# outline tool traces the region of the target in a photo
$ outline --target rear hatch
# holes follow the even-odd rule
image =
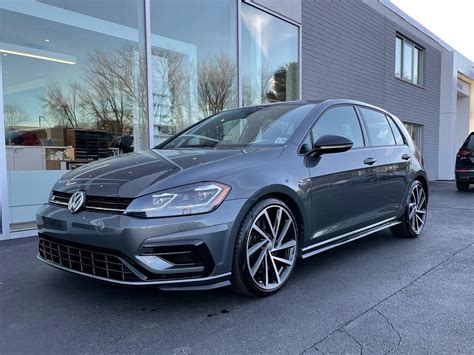
[[[468,173],[472,172],[474,175],[474,131],[467,138],[459,150],[456,157],[456,173]]]

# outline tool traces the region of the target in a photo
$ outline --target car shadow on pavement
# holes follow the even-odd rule
[[[139,307],[144,312],[159,312],[163,308],[178,307],[182,310],[187,308],[192,309],[212,303],[216,304],[226,304],[261,301],[262,299],[253,298],[233,293],[230,287],[212,290],[194,291],[163,291],[155,286],[126,286],[113,284],[80,276],[48,269],[49,276],[48,281],[48,290],[60,298],[67,297],[70,302],[77,301],[82,302],[93,297],[104,306],[118,304],[124,307]],[[318,278],[326,282],[329,278],[337,277],[338,270],[348,273],[342,266],[347,263],[364,263],[368,257],[382,253],[396,244],[407,240],[393,237],[389,231],[382,231],[368,237],[355,241],[306,259],[300,259],[291,278],[288,283],[277,296],[292,290],[292,288],[303,289],[309,286],[317,288]],[[226,313],[227,309],[223,308],[221,312]],[[99,301],[104,298],[104,302]]]

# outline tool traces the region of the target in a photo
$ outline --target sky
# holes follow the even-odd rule
[[[398,7],[449,45],[472,61],[474,61],[474,0],[390,0],[394,5]]]

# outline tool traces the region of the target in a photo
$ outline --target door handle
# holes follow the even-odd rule
[[[409,160],[411,157],[411,155],[406,153],[404,154],[403,154],[401,158],[404,160]]]
[[[367,158],[364,160],[364,164],[369,165],[373,165],[377,160],[374,158]]]

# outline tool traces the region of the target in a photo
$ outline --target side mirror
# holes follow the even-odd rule
[[[347,138],[342,136],[332,135],[324,135],[317,140],[314,144],[313,148],[305,154],[308,155],[318,155],[333,153],[343,152],[347,151],[352,148],[353,142]]]

